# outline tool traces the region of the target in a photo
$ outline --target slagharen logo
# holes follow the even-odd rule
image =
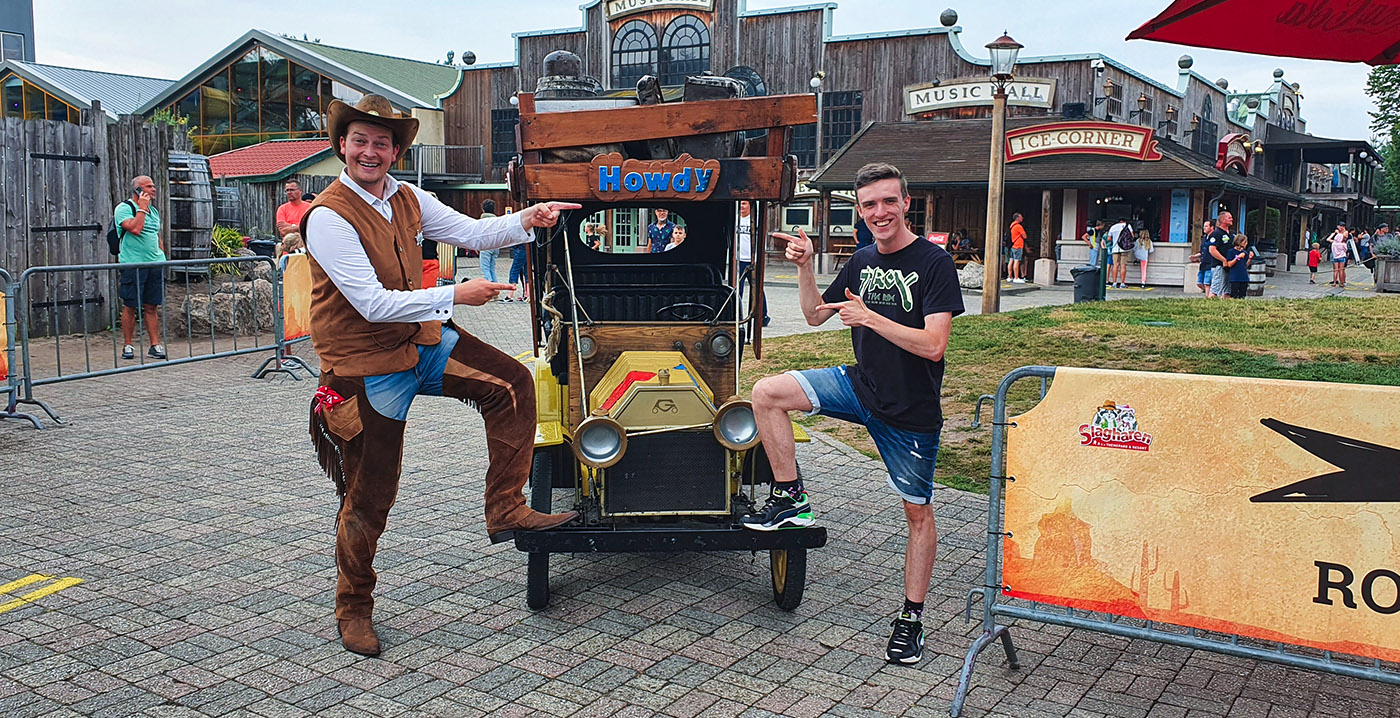
[[[860,284],[857,294],[863,298],[867,298],[867,291],[872,290],[884,290],[895,289],[898,293],[903,310],[907,312],[913,310],[912,289],[919,279],[918,272],[905,273],[901,270],[894,269],[888,270],[877,267],[864,267],[860,273]]]

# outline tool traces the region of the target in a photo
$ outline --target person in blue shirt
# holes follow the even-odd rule
[[[647,229],[650,253],[663,253],[672,241],[676,225],[669,220],[669,210],[662,208],[653,209],[657,222],[648,225]]]
[[[1247,293],[1249,282],[1248,267],[1258,253],[1249,245],[1247,236],[1241,232],[1234,237],[1232,248],[1228,250],[1224,264],[1227,272],[1228,289],[1230,298],[1244,298]]]

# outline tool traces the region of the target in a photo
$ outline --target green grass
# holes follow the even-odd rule
[[[986,493],[991,448],[989,423],[976,430],[969,426],[976,397],[994,392],[1001,377],[1016,367],[1038,364],[1400,386],[1400,298],[1327,298],[1319,299],[1244,301],[1185,299],[1156,299],[1045,307],[993,315],[956,318],[950,338],[942,400],[945,421],[936,474],[937,481],[956,488]],[[853,362],[848,330],[766,339],[763,361],[747,359],[740,378],[745,392],[762,376],[788,370]],[[798,422],[839,439],[874,459],[878,455],[863,428],[816,416]],[[1010,397],[1010,411],[1017,413],[1032,407],[1038,395],[1033,381],[1018,385]],[[1145,322],[1170,322],[1170,326],[1152,326]]]

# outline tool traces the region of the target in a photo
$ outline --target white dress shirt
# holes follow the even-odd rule
[[[431,287],[414,290],[388,290],[380,282],[357,233],[347,220],[330,208],[322,207],[309,214],[305,239],[307,250],[353,307],[369,322],[400,322],[445,321],[452,317],[454,286]],[[393,214],[389,199],[404,187],[414,192],[421,207],[423,238],[476,250],[501,248],[531,241],[532,234],[523,228],[518,216],[508,215],[477,220],[459,213],[421,189],[387,175],[385,197],[381,199],[367,192],[342,171],[339,180],[392,224]]]

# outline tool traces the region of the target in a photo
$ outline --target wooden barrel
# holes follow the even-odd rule
[[[170,216],[168,220],[170,256],[172,260],[209,258],[211,254],[215,206],[208,157],[185,152],[169,151]]]
[[[1247,292],[1247,296],[1262,296],[1264,292],[1264,286],[1266,279],[1266,273],[1267,267],[1264,259],[1257,259],[1249,265],[1249,284]]]
[[[1265,272],[1267,277],[1272,277],[1276,274],[1278,259],[1278,251],[1261,251],[1265,264]]]
[[[239,186],[214,186],[215,200],[216,198],[214,220],[215,224],[238,228],[242,228],[241,213],[241,190]]]

